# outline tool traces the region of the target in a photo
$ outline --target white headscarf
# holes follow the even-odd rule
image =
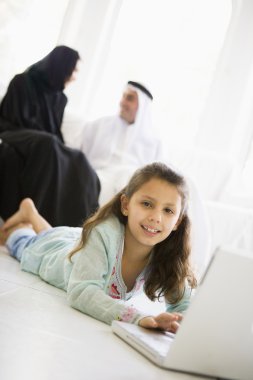
[[[126,88],[131,90],[137,92],[138,98],[138,107],[136,115],[135,122],[129,126],[134,126],[134,128],[136,137],[140,137],[147,136],[147,134],[150,138],[153,134],[152,111],[152,102],[151,98],[138,88],[132,85],[128,84]]]

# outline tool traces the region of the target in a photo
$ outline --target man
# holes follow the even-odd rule
[[[155,133],[152,127],[151,107],[153,98],[151,94],[144,86],[137,82],[129,81],[122,96],[120,103],[119,115],[105,117],[86,124],[82,132],[80,149],[85,153],[93,167],[97,170],[110,166],[123,165],[138,167],[157,160],[160,155],[159,149],[160,147],[159,142],[155,137]]]
[[[114,116],[105,117],[86,124],[82,132],[79,148],[83,151],[94,169],[96,170],[101,182],[101,188],[100,203],[101,205],[125,185],[129,178],[136,169],[148,163],[161,160],[161,143],[155,136],[152,126],[151,108],[153,97],[149,90],[139,83],[133,81],[129,81],[123,93],[120,103],[119,114]]]

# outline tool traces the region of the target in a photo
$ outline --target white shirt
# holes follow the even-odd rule
[[[86,124],[81,136],[80,149],[83,151],[93,167],[96,170],[108,167],[119,166],[131,166],[138,167],[146,165],[148,163],[159,160],[161,145],[159,140],[145,136],[138,136],[135,130],[136,124],[129,124],[118,116],[109,116]]]

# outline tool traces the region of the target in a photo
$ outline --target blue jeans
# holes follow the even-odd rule
[[[20,228],[11,233],[6,242],[6,245],[11,255],[11,256],[15,257],[18,261],[22,261],[21,260],[24,249],[32,243],[37,240],[38,236],[42,236],[40,235],[46,232],[46,230],[39,234],[39,235],[29,228]]]

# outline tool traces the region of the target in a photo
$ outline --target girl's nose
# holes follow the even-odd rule
[[[161,223],[161,218],[162,220],[161,213],[162,212],[157,211],[156,212],[152,212],[149,216],[149,220],[153,222],[158,223],[158,224]]]

